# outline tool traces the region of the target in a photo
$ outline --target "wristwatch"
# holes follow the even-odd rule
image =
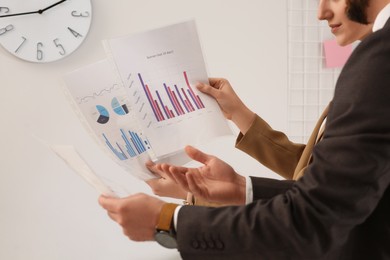
[[[176,233],[174,229],[173,222],[173,217],[175,210],[178,205],[176,204],[171,203],[167,203],[163,205],[156,228],[154,237],[157,242],[164,247],[169,248],[177,248]]]

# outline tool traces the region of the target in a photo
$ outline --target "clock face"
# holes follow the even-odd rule
[[[0,44],[8,51],[17,57],[27,61],[36,62],[49,62],[58,60],[67,56],[76,50],[81,44],[87,36],[91,23],[92,15],[91,0],[31,0],[2,0],[0,3]]]

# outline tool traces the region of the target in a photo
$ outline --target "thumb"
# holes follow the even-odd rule
[[[209,155],[204,153],[201,151],[191,146],[187,146],[186,145],[185,150],[187,154],[190,158],[199,162],[203,164],[207,164],[209,160],[210,160],[212,156]]]
[[[157,168],[157,165],[153,162],[150,160],[149,160],[145,162],[145,167],[152,173],[157,177],[161,177],[161,175]]]
[[[119,200],[118,198],[109,197],[107,196],[101,195],[98,200],[99,204],[106,210],[110,212],[115,212],[116,206]]]
[[[216,98],[216,94],[218,93],[218,90],[207,84],[198,82],[196,85],[196,88],[203,93],[207,94],[213,97],[214,98]]]

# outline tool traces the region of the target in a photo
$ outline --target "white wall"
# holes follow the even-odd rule
[[[100,40],[185,20],[191,18],[196,18],[210,76],[228,78],[244,101],[275,128],[283,131],[287,129],[287,14],[285,1],[233,0],[92,0],[94,13],[92,26],[88,37],[79,50],[64,60],[49,64],[37,64],[21,61],[0,48],[0,108],[2,121],[0,131],[0,259],[14,260],[92,259],[96,260],[115,259],[181,259],[176,250],[167,250],[152,242],[142,243],[132,242],[122,235],[121,229],[108,218],[97,202],[98,194],[67,167],[54,155],[30,135],[34,134],[53,144],[73,144],[86,155],[96,171],[123,171],[103,154],[82,127],[63,94],[59,85],[62,75],[77,68],[104,58],[104,51]],[[219,156],[231,164],[241,173],[277,177],[249,157],[233,148],[235,137],[230,137],[202,147],[205,151]],[[151,192],[144,183],[129,176],[134,192]]]

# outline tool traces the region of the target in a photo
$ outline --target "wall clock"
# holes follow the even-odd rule
[[[31,0],[27,1],[23,0],[3,0],[0,4],[0,44],[9,52],[19,58],[27,61],[36,62],[50,62],[58,60],[68,56],[78,48],[85,39],[89,30],[92,18],[91,0]]]

